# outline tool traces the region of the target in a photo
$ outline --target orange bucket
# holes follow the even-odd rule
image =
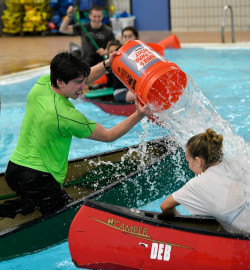
[[[113,59],[112,66],[112,71],[124,84],[129,89],[135,93],[144,104],[151,104],[158,110],[165,110],[169,108],[171,104],[177,102],[187,84],[186,74],[175,64],[166,60],[165,58],[161,56],[150,47],[140,40],[127,41],[119,50],[120,54]]]
[[[176,35],[173,34],[168,37],[164,39],[157,43],[158,44],[162,45],[165,48],[180,49],[181,47],[180,43]]]
[[[155,43],[146,43],[146,44],[160,54],[160,55],[164,56],[165,52],[165,49],[163,45]]]

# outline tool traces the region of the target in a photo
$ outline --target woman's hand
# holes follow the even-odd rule
[[[168,214],[172,215],[179,214],[179,212],[174,208],[180,204],[176,201],[174,199],[172,195],[169,196],[169,197],[162,202],[160,206],[162,211],[164,214]]]

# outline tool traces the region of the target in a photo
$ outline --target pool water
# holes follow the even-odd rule
[[[219,114],[232,125],[237,133],[248,141],[250,141],[250,78],[249,74],[250,68],[250,48],[246,49],[218,49],[218,47],[209,49],[201,48],[186,48],[179,50],[167,50],[165,56],[167,59],[174,62],[181,67],[181,69],[190,75],[194,81],[202,90],[205,95],[209,99],[216,109]]]
[[[189,137],[191,133],[195,134],[199,130],[203,130],[211,126],[218,127],[223,134],[225,133],[228,141],[239,141],[249,156],[250,134],[250,78],[249,74],[250,66],[250,49],[242,49],[184,48],[180,50],[166,50],[165,57],[176,64],[191,77],[189,81],[190,89],[188,94],[192,95],[192,100],[187,99],[183,101],[192,101],[192,106],[189,106],[183,114],[176,114],[176,118],[168,111],[169,122],[165,125],[172,128],[163,128],[144,120],[123,137],[113,143],[103,143],[91,141],[91,150],[88,140],[73,139],[69,159],[75,158],[135,144],[143,140],[147,140],[168,135],[172,135],[181,140]],[[38,77],[27,80],[8,84],[4,81],[0,82],[2,102],[0,125],[0,171],[4,171],[10,156],[16,144],[22,120],[25,110],[25,100],[28,92]],[[14,269],[23,270],[35,269],[40,270],[60,269],[67,270],[77,269],[71,261],[67,242],[37,253],[0,263],[0,270]],[[75,106],[89,118],[97,121],[106,127],[110,127],[124,119],[123,117],[113,116],[103,112],[92,104],[75,101]],[[141,209],[160,211],[159,205],[167,195],[144,206]],[[180,207],[180,212],[186,214],[185,209]],[[195,112],[195,117],[191,117],[192,112]],[[178,130],[183,127],[182,132]]]

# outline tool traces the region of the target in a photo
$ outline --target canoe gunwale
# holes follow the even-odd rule
[[[102,211],[106,212],[136,221],[142,222],[150,225],[188,232],[198,234],[208,235],[218,237],[230,238],[240,240],[250,240],[250,235],[232,233],[224,231],[215,231],[202,229],[198,229],[190,227],[183,225],[182,227],[181,222],[186,222],[190,221],[196,223],[204,223],[205,220],[207,224],[208,223],[218,223],[214,217],[201,216],[177,215],[176,216],[164,215],[163,213],[151,211],[140,210],[139,209],[140,213],[135,213],[130,210],[131,208],[107,204],[102,202],[94,201],[92,197],[90,196],[83,199],[83,205]]]

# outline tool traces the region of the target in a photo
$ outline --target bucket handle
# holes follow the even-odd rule
[[[145,106],[146,105],[143,100],[142,100],[138,94],[136,94],[136,98],[138,98],[141,103]]]

